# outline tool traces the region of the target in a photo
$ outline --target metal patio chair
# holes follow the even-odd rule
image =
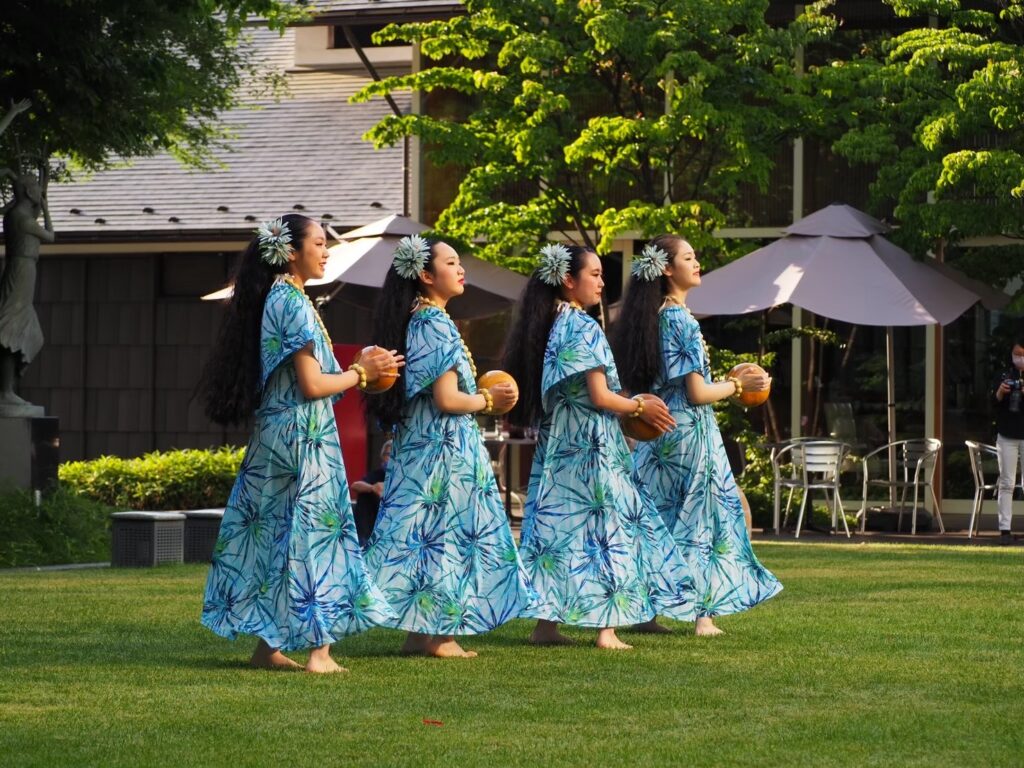
[[[911,511],[911,534],[916,535],[917,510],[927,491],[931,494],[941,534],[945,532],[940,505],[932,485],[935,469],[942,444],[940,440],[932,438],[895,441],[882,446],[866,454],[862,459],[863,475],[863,500],[859,515],[861,519],[861,532],[865,530],[867,515],[868,492],[871,487],[882,487],[890,490],[891,498],[899,495],[897,531],[900,530],[909,492],[913,490],[913,505]],[[872,480],[870,469],[871,462],[881,465],[881,471],[876,471]]]
[[[850,450],[850,445],[840,441],[799,438],[783,446],[772,454],[772,462],[774,478],[774,521],[777,532],[781,529],[779,523],[781,491],[786,488],[789,492],[785,517],[782,521],[782,527],[788,519],[793,490],[801,489],[803,493],[794,538],[799,538],[803,520],[812,491],[822,490],[832,509],[832,529],[837,530],[842,503],[840,493],[840,478],[844,462]],[[847,538],[850,533],[844,514],[842,518]],[[783,469],[788,464],[789,474],[783,474]]]
[[[993,492],[993,497],[998,488],[998,471],[992,482],[986,482],[985,473],[985,464],[987,459],[989,466],[994,459],[998,464],[998,450],[994,445],[965,440],[969,455],[973,480],[975,488],[970,521],[968,529],[968,538],[976,535],[980,526],[982,508],[985,492]]]

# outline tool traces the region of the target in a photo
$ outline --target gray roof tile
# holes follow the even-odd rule
[[[305,206],[303,211],[314,218],[329,214],[335,227],[349,228],[362,225],[388,212],[402,211],[402,146],[377,150],[361,136],[390,110],[381,99],[367,104],[349,104],[347,99],[369,81],[361,70],[331,71],[287,70],[293,61],[294,31],[279,35],[258,27],[252,33],[268,64],[285,71],[290,92],[279,101],[252,99],[248,103],[257,109],[236,109],[224,115],[224,123],[236,134],[226,151],[217,154],[226,167],[200,171],[185,168],[167,154],[134,159],[129,165],[106,170],[70,184],[51,184],[49,191],[50,208],[59,239],[108,234],[159,238],[208,232],[244,233],[255,227],[246,215],[260,221],[292,211],[295,205]],[[401,110],[409,109],[409,94],[395,94]]]

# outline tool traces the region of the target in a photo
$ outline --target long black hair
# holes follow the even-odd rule
[[[424,290],[419,277],[403,278],[392,266],[388,271],[374,310],[373,333],[373,343],[388,350],[395,349],[402,355],[406,355],[406,335],[412,307],[417,295]],[[375,424],[388,431],[402,419],[402,412],[406,402],[404,380],[400,378],[397,383],[385,392],[364,399],[368,419],[371,427]],[[430,238],[424,238],[430,248],[430,257],[424,265],[424,271],[434,274],[434,260],[437,255],[437,246],[441,241]]]
[[[261,394],[260,380],[261,376],[260,341],[264,302],[276,276],[288,272],[288,264],[277,266],[265,262],[261,255],[258,236],[254,236],[236,263],[231,280],[234,287],[212,351],[205,365],[196,389],[209,419],[221,425],[236,424],[245,421],[259,405]],[[300,250],[314,223],[310,218],[296,214],[288,214],[280,218],[289,228],[292,249]]]
[[[562,297],[563,286],[554,286],[542,281],[536,270],[531,276],[520,297],[506,346],[501,368],[511,374],[516,380],[519,387],[519,400],[508,416],[510,423],[519,426],[534,426],[540,421],[542,414],[541,389],[544,357],[549,334],[553,325],[557,301]],[[584,268],[586,255],[594,252],[589,248],[573,245],[566,246],[570,254],[568,273],[577,278]]]
[[[660,341],[659,309],[669,291],[669,279],[663,274],[650,282],[635,277],[631,279],[616,322],[610,333],[610,343],[624,389],[634,394],[649,392],[662,366],[662,353]],[[669,264],[675,259],[679,249],[686,241],[677,235],[663,233],[649,242],[669,255]]]

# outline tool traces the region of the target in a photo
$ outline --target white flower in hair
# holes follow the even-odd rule
[[[259,248],[262,260],[274,266],[282,266],[287,263],[292,249],[291,245],[292,239],[288,224],[280,218],[263,222],[256,231],[259,241]]]
[[[406,279],[416,279],[425,267],[430,255],[430,245],[426,240],[418,235],[411,235],[401,239],[396,248],[393,261],[393,267],[400,276]]]
[[[571,259],[571,253],[563,244],[550,243],[541,248],[539,264],[537,268],[537,274],[540,279],[547,284],[556,287],[561,285],[568,273]]]
[[[640,256],[633,260],[631,271],[632,276],[641,280],[649,282],[655,280],[661,275],[668,264],[669,260],[668,254],[661,248],[652,244],[648,244],[643,249]]]

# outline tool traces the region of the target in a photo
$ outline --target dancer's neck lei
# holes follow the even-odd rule
[[[277,277],[278,282],[287,285],[293,290],[299,294],[309,307],[321,330],[328,346],[332,346],[331,338],[320,314],[316,309],[307,293],[294,277],[290,274],[282,274]]]
[[[451,319],[446,309],[437,302],[430,298],[422,295],[417,295],[416,300],[417,304],[414,309],[421,309],[429,306],[437,309]],[[477,369],[471,351],[460,333],[459,338],[462,347],[468,360],[473,379],[477,379]]]

